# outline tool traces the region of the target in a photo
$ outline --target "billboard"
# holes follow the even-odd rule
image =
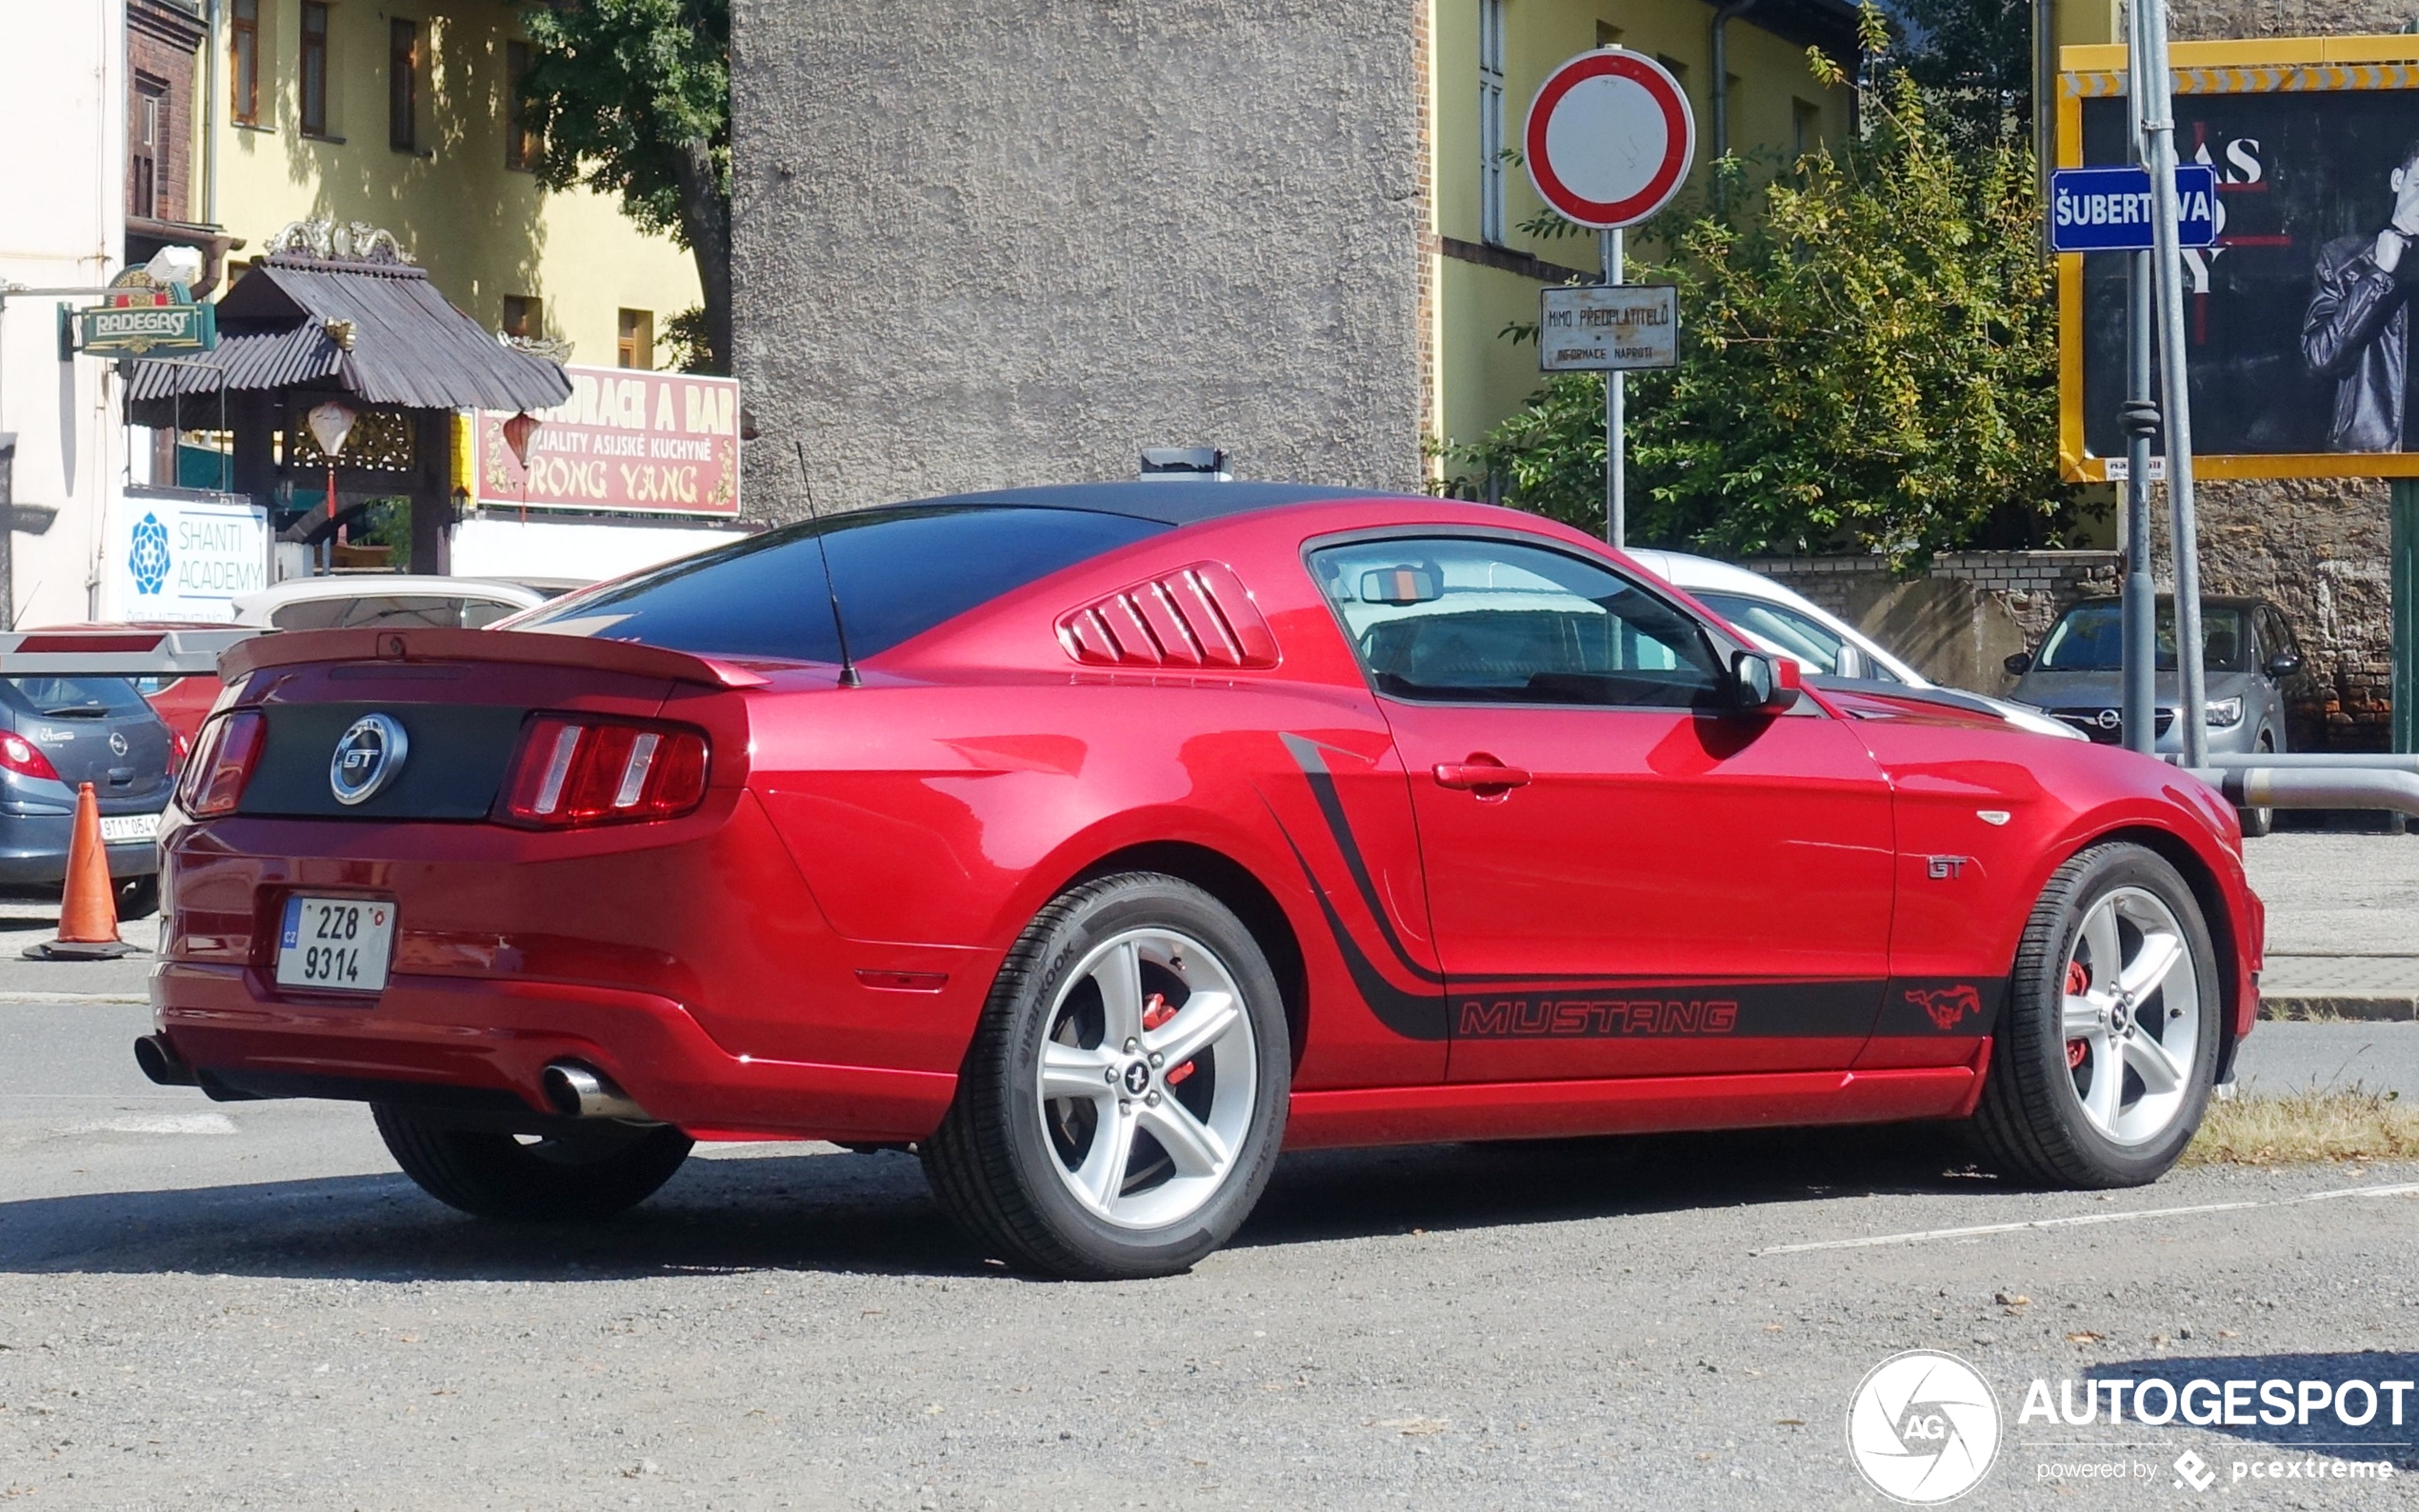
[[[735,517],[740,507],[738,384],[732,379],[635,369],[566,367],[573,392],[563,405],[532,415],[540,424],[530,438],[525,467],[506,439],[510,414],[480,410],[474,417],[472,439],[476,500],[484,506]]]
[[[2217,177],[2217,245],[2184,250],[2191,420],[2197,472],[2208,477],[2419,476],[2419,393],[2411,392],[2413,323],[2407,297],[2419,287],[2419,35],[2174,44],[2175,127],[2179,160],[2207,166]],[[2107,481],[2109,457],[2124,458],[2117,408],[2124,396],[2125,252],[2060,254],[2062,470],[2070,481]],[[2060,167],[2120,165],[2127,161],[2127,79],[2123,48],[2069,48],[2058,91],[2058,155]]]

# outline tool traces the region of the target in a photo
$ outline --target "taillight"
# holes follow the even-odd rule
[[[169,758],[169,773],[172,778],[181,772],[191,748],[191,742],[182,731],[170,729],[171,738]]]
[[[61,780],[44,752],[30,742],[16,734],[0,734],[0,767],[32,778],[53,781]]]
[[[234,810],[266,746],[266,718],[257,711],[245,708],[215,718],[204,726],[190,761],[185,765],[180,806],[194,818],[217,817]]]
[[[694,809],[705,795],[709,749],[703,733],[684,726],[639,724],[558,715],[538,715],[528,721],[496,815],[507,824],[555,828],[673,818]]]

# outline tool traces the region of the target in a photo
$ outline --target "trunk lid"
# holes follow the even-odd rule
[[[47,675],[10,677],[6,710],[9,728],[39,748],[68,787],[90,782],[99,799],[111,808],[165,806],[173,779],[170,732],[129,680],[116,677]]]

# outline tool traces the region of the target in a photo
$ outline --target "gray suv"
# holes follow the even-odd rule
[[[2206,673],[2204,723],[2207,748],[2213,753],[2277,752],[2287,748],[2287,686],[2302,674],[2303,657],[2280,611],[2262,599],[2204,598],[2202,610]],[[2067,608],[2032,651],[2009,657],[2006,666],[2020,676],[2009,698],[2043,710],[2106,745],[2122,742],[2121,601],[2109,598],[2082,601]],[[2156,750],[2172,753],[2182,747],[2175,726],[2178,698],[2173,600],[2163,594],[2157,603]],[[2246,833],[2267,833],[2270,815],[2264,810],[2244,812]]]
[[[118,907],[122,917],[139,917],[156,908],[156,832],[173,786],[179,754],[171,732],[128,679],[107,677],[23,676],[0,679],[0,889],[55,892],[64,879],[79,784],[90,782],[95,789],[110,872],[119,885]]]

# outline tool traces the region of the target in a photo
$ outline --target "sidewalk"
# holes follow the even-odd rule
[[[2268,908],[2268,954],[2262,983],[2265,1017],[2334,1019],[2419,1021],[2419,835],[2283,833],[2245,842],[2249,879]]]

